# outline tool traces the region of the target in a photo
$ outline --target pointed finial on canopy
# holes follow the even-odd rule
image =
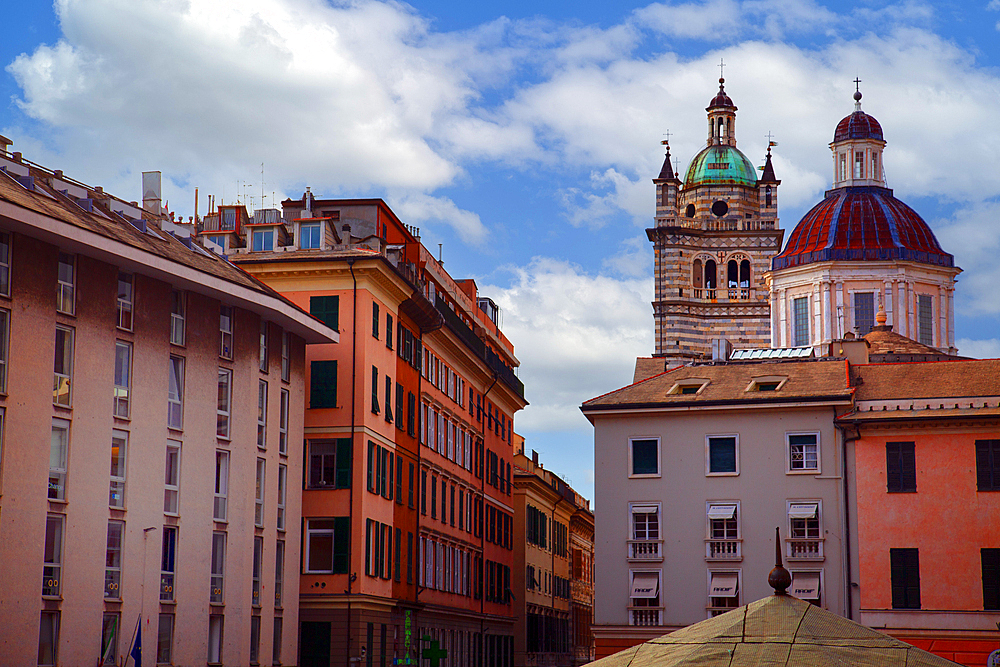
[[[791,574],[782,565],[780,534],[778,526],[776,529],[776,539],[775,548],[776,562],[775,566],[769,574],[768,579],[768,583],[775,591],[775,595],[787,595],[787,590],[792,582]]]

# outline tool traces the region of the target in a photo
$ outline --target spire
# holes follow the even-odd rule
[[[769,141],[766,156],[766,160],[759,182],[764,183],[780,183],[780,181],[776,178],[772,164],[771,157],[771,147],[777,145],[776,142]]]
[[[676,176],[673,170],[671,160],[670,149],[668,140],[665,140],[660,143],[666,147],[666,155],[659,175],[656,180],[676,180]]]
[[[791,585],[792,581],[791,574],[782,566],[780,533],[778,527],[775,528],[776,540],[775,547],[776,563],[768,577],[768,584],[775,589],[775,595],[787,595],[787,588]]]
[[[855,111],[861,111],[861,103],[862,95],[860,92],[859,85],[861,81],[857,76],[854,81],[856,84],[856,91],[853,96],[855,103]]]

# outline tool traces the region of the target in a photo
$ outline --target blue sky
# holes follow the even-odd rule
[[[889,186],[925,218],[965,272],[959,277],[956,324],[962,353],[1000,357],[1000,267],[994,259],[1000,254],[1000,0],[960,2],[833,2],[782,0],[592,3],[327,2],[323,0],[63,0],[4,5],[5,38],[0,45],[0,129],[28,158],[130,199],[139,199],[140,171],[162,170],[170,208],[185,216],[193,213],[194,188],[230,202],[237,195],[257,205],[300,194],[307,184],[320,196],[383,196],[404,220],[420,227],[427,246],[442,244],[446,267],[457,277],[471,277],[504,308],[504,328],[515,345],[531,406],[515,419],[529,446],[587,496],[592,494],[592,431],[578,409],[580,402],[629,382],[635,357],[652,353],[652,254],[644,233],[654,212],[651,179],[659,171],[665,130],[682,169],[705,140],[705,107],[717,88],[718,61],[725,57],[727,90],[739,107],[736,130],[740,149],[760,164],[769,131],[775,134],[781,222],[787,233],[830,184],[828,144],[837,120],[852,111],[853,78],[861,77],[865,110],[880,119],[887,141],[885,164]]]

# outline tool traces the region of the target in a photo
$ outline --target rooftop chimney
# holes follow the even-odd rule
[[[142,191],[143,209],[157,215],[161,214],[161,172],[157,171],[151,172],[142,172]]]

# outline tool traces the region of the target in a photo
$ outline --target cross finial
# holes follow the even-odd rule
[[[859,85],[861,81],[860,78],[856,77],[857,78],[853,81],[856,83],[856,92],[859,92]]]
[[[661,144],[666,146],[669,147],[669,138],[671,134],[669,130],[669,129],[664,132],[665,141],[664,139],[661,143]]]
[[[773,137],[772,133],[769,131],[766,136],[768,140],[769,145],[771,144]]]
[[[720,70],[720,79],[724,78],[724,68],[725,64],[723,58],[720,58],[720,66],[719,64]]]

